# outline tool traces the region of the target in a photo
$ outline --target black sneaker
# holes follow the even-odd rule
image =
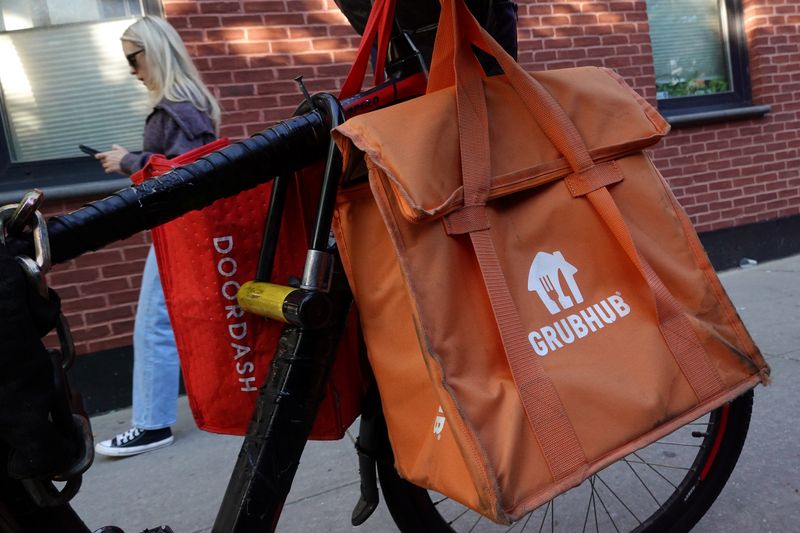
[[[95,449],[96,453],[108,456],[130,456],[150,451],[170,445],[174,440],[170,427],[154,430],[146,430],[134,427],[125,432],[118,435],[112,439],[103,441],[96,444]]]

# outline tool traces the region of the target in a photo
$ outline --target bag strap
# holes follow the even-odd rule
[[[689,320],[683,312],[679,303],[655,272],[652,267],[637,251],[626,224],[614,200],[606,187],[601,187],[587,194],[587,198],[606,224],[651,289],[659,322],[659,329],[679,367],[699,400],[704,401],[722,392],[724,388],[722,380],[715,366],[708,356]]]
[[[529,423],[542,451],[546,463],[554,480],[561,480],[587,464],[585,454],[553,383],[545,371],[541,361],[532,351],[501,268],[490,232],[485,207],[489,191],[489,156],[488,119],[482,77],[482,70],[469,45],[475,38],[477,23],[461,1],[443,0],[428,91],[432,91],[454,78],[456,86],[456,97],[464,189],[465,207],[444,219],[450,233],[468,233],[476,253],[511,372]],[[451,57],[453,68],[442,71]],[[461,72],[470,73],[462,77]],[[467,36],[461,31],[466,28]]]
[[[343,100],[357,94],[362,87],[373,45],[377,37],[377,52],[374,76],[374,84],[378,86],[383,80],[385,63],[395,10],[395,0],[375,0],[365,27],[355,60],[342,87],[338,99]]]
[[[574,195],[586,195],[650,287],[662,334],[674,357],[699,399],[703,400],[722,391],[722,383],[718,373],[677,302],[652,269],[637,253],[626,224],[605,186],[620,179],[604,165],[595,165],[577,128],[551,94],[536,80],[530,76],[482,29],[461,0],[442,0],[442,11],[429,80],[428,93],[455,85],[464,189],[464,208],[446,217],[444,222],[449,234],[468,233],[475,249],[512,373],[530,424],[542,449],[554,480],[558,480],[586,464],[585,455],[552,382],[546,375],[542,364],[532,351],[503,274],[489,230],[489,223],[485,209],[491,179],[487,113],[482,70],[469,45],[474,45],[493,56],[502,67],[509,81],[548,138],[571,166],[573,173],[566,181],[576,185]]]

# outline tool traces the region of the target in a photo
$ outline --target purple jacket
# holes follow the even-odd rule
[[[121,160],[120,167],[126,174],[130,175],[142,168],[152,154],[164,154],[168,158],[172,158],[208,143],[216,139],[213,123],[207,114],[199,110],[189,102],[178,102],[162,99],[154,108],[146,120],[144,131],[143,146],[143,151],[127,153]]]

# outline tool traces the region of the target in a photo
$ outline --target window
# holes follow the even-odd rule
[[[0,54],[3,64],[0,74],[0,107],[2,122],[0,133],[0,190],[27,189],[32,187],[67,186],[94,180],[108,180],[97,163],[81,153],[77,147],[84,144],[103,150],[115,143],[134,149],[140,149],[143,124],[148,111],[146,90],[131,74],[122,54],[119,38],[126,27],[148,10],[141,0],[0,0]]]
[[[647,0],[647,8],[653,53],[659,109],[668,115],[704,112],[750,106],[751,101],[747,59],[741,12],[741,0]]]

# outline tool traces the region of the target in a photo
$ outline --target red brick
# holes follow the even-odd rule
[[[112,322],[115,320],[128,318],[132,316],[134,311],[133,306],[118,306],[96,311],[88,312],[84,315],[88,323]]]
[[[325,11],[325,2],[322,0],[286,0],[286,4],[289,12],[298,12],[321,11]]]
[[[333,59],[330,52],[313,52],[294,55],[294,60],[295,64],[300,65],[325,64],[329,64],[333,61],[338,61],[340,57],[346,57],[352,60],[353,52],[333,52]]]
[[[264,17],[266,24],[272,26],[297,26],[306,24],[306,20],[303,14],[297,13],[273,13],[269,14],[265,14]],[[315,20],[309,23],[321,23]]]
[[[270,52],[270,45],[265,42],[232,42],[227,44],[229,50],[231,54],[240,55],[250,55],[255,54],[262,55]]]
[[[252,96],[254,93],[254,87],[251,83],[247,85],[228,85],[219,87],[220,94],[225,97],[246,96]]]
[[[169,18],[171,23],[176,16],[183,15],[195,14],[199,12],[198,3],[193,1],[170,1],[163,3],[164,11],[164,15]]]
[[[338,50],[350,48],[349,38],[328,38],[326,39],[316,39],[311,41],[311,45],[314,50]]]
[[[228,45],[223,42],[212,42],[210,43],[200,44],[196,45],[196,53],[200,55],[207,56],[216,56],[227,55],[228,51]]]
[[[138,262],[126,262],[117,264],[105,266],[100,268],[100,272],[103,278],[113,278],[123,276],[127,276],[131,274],[137,274],[141,273],[143,269],[143,265]]]
[[[252,27],[259,28],[265,25],[265,16],[249,14],[250,15],[224,15],[224,26],[228,28],[233,28],[242,27],[249,30]]]
[[[143,263],[149,251],[149,246],[143,246],[139,247],[129,247],[122,250],[124,261],[134,261],[138,260],[142,261],[142,266],[143,268]]]
[[[216,16],[212,16],[197,15],[188,17],[189,26],[192,28],[216,28],[220,26],[220,19]]]
[[[103,308],[107,306],[107,298],[104,294],[100,296],[85,297],[75,300],[62,301],[62,311],[66,314],[75,313],[80,311],[93,310]]]
[[[204,14],[222,14],[243,12],[239,1],[219,1],[211,2],[205,1],[200,3],[200,11]]]
[[[271,96],[259,96],[261,97],[245,98],[239,98],[239,107],[243,110],[261,110],[278,105],[278,101],[277,97]]]
[[[328,25],[320,25],[318,26],[310,26],[292,27],[288,28],[289,38],[296,39],[301,38],[322,37],[326,37],[330,35]],[[354,33],[351,28],[350,31],[344,34],[345,37],[351,37]]]
[[[280,67],[290,65],[292,64],[292,59],[289,55],[283,54],[265,54],[267,55],[262,55],[250,57],[250,67],[254,69],[273,67]]]
[[[132,288],[129,278],[115,278],[117,279],[101,280],[90,284],[82,285],[80,288],[81,294],[86,296],[97,295],[109,295],[114,292]]]
[[[107,337],[111,331],[109,325],[105,324],[95,326],[86,328],[74,328],[72,331],[73,338],[76,343],[99,339]]]
[[[282,0],[255,1],[249,0],[242,1],[244,12],[249,13],[261,13],[280,12],[284,12],[287,10],[286,3]]]

